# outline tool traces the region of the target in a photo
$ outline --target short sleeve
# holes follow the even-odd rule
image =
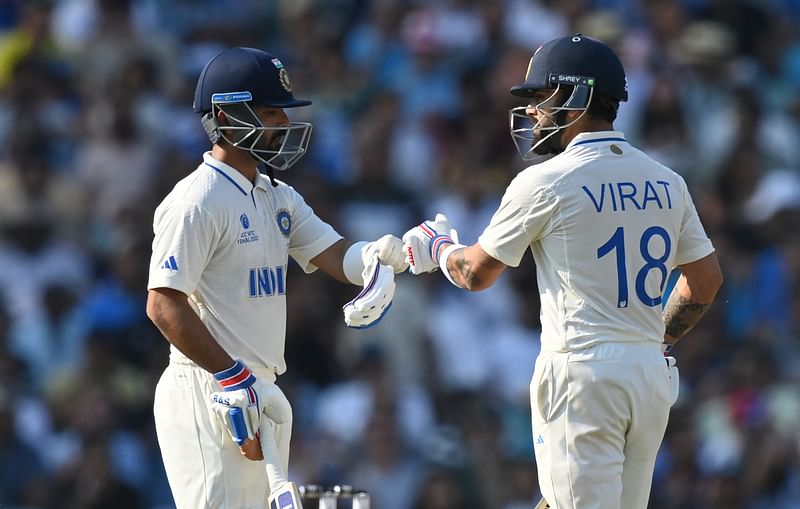
[[[684,182],[682,182],[682,190],[684,202],[684,212],[677,247],[675,261],[676,265],[681,265],[695,261],[705,257],[714,252],[714,248],[701,223],[693,201]]]
[[[290,188],[292,204],[292,226],[289,241],[289,254],[307,274],[317,270],[317,268],[310,261],[343,237],[336,232],[333,227],[318,217],[313,210],[294,189]]]
[[[209,262],[218,236],[214,222],[208,213],[195,204],[183,203],[173,203],[168,206],[157,208],[154,220],[154,237],[149,272],[148,289],[165,287],[174,289],[189,295],[193,293],[199,284],[201,276]]]
[[[552,192],[546,187],[531,189],[531,185],[518,178],[513,181],[506,191],[498,208],[487,227],[479,238],[478,243],[486,253],[508,266],[517,267],[532,242],[546,235],[550,230],[552,222],[551,217],[556,205],[556,199]]]

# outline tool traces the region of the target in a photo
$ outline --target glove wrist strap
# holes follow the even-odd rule
[[[459,288],[464,288],[457,283],[451,275],[448,269],[447,264],[448,259],[451,254],[455,251],[466,247],[465,245],[457,243],[452,243],[452,240],[450,244],[451,245],[447,245],[442,252],[439,258],[438,263],[442,273],[453,285]]]
[[[241,360],[236,360],[233,366],[227,369],[213,374],[215,378],[225,392],[245,389],[251,386],[255,383],[256,378],[244,364]]]
[[[360,286],[364,284],[362,273],[364,269],[363,251],[369,243],[368,241],[359,241],[350,246],[345,253],[343,259],[343,272],[348,281],[354,285]]]
[[[431,258],[434,263],[438,265],[440,261],[441,256],[440,255],[441,250],[446,247],[455,244],[453,240],[450,236],[446,235],[439,234],[431,238],[429,246]]]

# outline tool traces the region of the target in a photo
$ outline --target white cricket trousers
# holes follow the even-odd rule
[[[656,455],[666,430],[670,406],[673,402],[668,368],[659,345],[653,342],[640,343],[608,343],[573,352],[542,352],[537,359],[531,385],[532,429],[541,493],[553,509],[643,509],[647,507]]]
[[[189,360],[177,359],[173,357],[161,377],[156,387],[154,402],[154,413],[157,436],[168,480],[177,509],[264,509],[267,505],[269,487],[264,462],[249,460],[242,456],[238,446],[210,408],[210,393],[220,390],[212,375]],[[291,431],[291,422],[276,427],[276,439],[285,471],[287,472]],[[271,370],[260,370],[248,366],[257,378],[273,383],[276,377]]]

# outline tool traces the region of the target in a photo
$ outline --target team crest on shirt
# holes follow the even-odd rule
[[[238,241],[238,245],[246,244],[258,241],[259,237],[255,231],[250,229],[250,221],[248,217],[245,213],[242,213],[239,219],[242,227],[244,231],[240,233]]]
[[[283,235],[287,237],[290,235],[291,229],[291,216],[287,209],[279,209],[276,214],[276,220],[278,227]]]

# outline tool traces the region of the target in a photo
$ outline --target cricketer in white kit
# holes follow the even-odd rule
[[[257,430],[272,429],[283,477],[288,470],[292,417],[290,404],[276,384],[276,377],[287,370],[284,357],[289,256],[308,274],[318,268],[344,282],[366,287],[365,276],[378,264],[388,265],[398,272],[406,269],[401,239],[388,235],[374,242],[348,243],[315,213],[292,187],[273,178],[272,171],[288,169],[306,150],[311,124],[288,121],[283,109],[311,104],[293,97],[289,80],[282,63],[270,54],[250,48],[231,48],[214,57],[205,67],[198,82],[194,105],[213,145],[196,170],[179,182],[155,211],[153,248],[148,286],[148,315],[171,343],[170,361],[155,390],[154,414],[158,440],[172,493],[178,509],[264,509],[271,488],[257,439]],[[376,323],[389,307],[394,286],[379,296],[380,305],[359,311],[348,323],[357,328]],[[258,172],[258,164],[266,165],[268,177]]]
[[[677,397],[677,371],[673,357],[664,358],[665,343],[670,346],[695,325],[712,301],[723,280],[713,248],[701,224],[683,178],[629,144],[622,133],[611,128],[620,102],[628,99],[624,71],[618,57],[604,43],[578,34],[547,42],[533,54],[524,84],[512,88],[512,94],[531,99],[530,105],[510,110],[511,131],[525,160],[554,153],[552,158],[521,171],[507,188],[498,210],[474,246],[459,245],[456,233],[443,214],[408,231],[404,237],[413,274],[440,269],[454,285],[474,291],[489,287],[507,266],[517,267],[528,248],[534,256],[541,302],[541,352],[536,361],[531,384],[532,431],[541,493],[551,509],[646,509],[656,455],[666,429],[670,407]],[[668,276],[676,266],[682,273],[668,302],[662,302]]]

